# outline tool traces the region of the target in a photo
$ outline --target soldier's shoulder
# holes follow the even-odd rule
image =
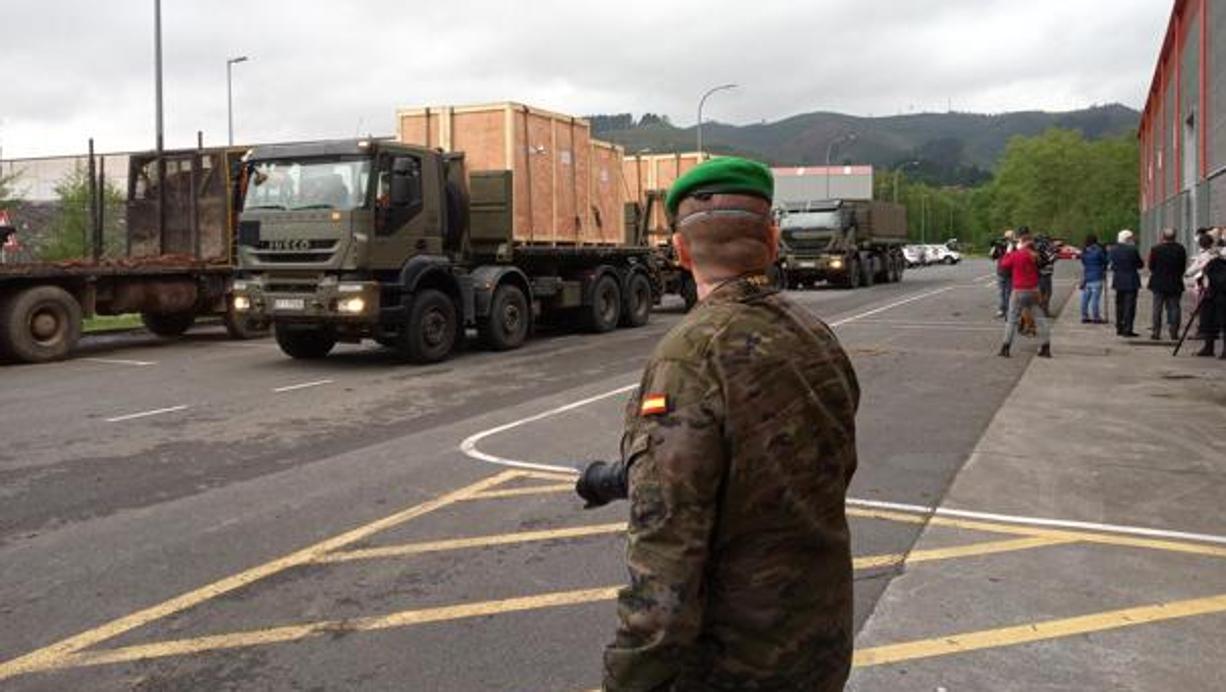
[[[688,314],[664,336],[657,346],[653,354],[653,360],[669,360],[691,362],[701,361],[710,354],[713,343],[719,334],[738,316],[740,303],[720,303],[718,304],[700,305]]]

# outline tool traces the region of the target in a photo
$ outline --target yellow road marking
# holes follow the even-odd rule
[[[292,641],[327,634],[361,632],[403,627],[446,621],[612,600],[620,587],[604,587],[531,596],[404,611],[380,616],[327,621],[179,640],[174,640],[103,650],[79,652],[58,658],[50,668],[59,668],[108,664]]]
[[[847,508],[848,516],[912,523],[927,523],[937,526],[946,526],[969,530],[1035,537],[1044,537],[1069,542],[1083,542],[1177,552],[1226,558],[1226,547],[1192,543],[1188,542],[1071,530],[1037,528],[982,521],[952,518],[940,516],[909,514],[895,511]]]
[[[577,479],[577,474],[552,473],[536,471],[524,471],[524,477],[542,480],[547,480],[562,483],[570,483],[572,488]]]
[[[489,490],[476,494],[464,499],[472,501],[552,493],[574,493],[574,482],[568,484],[544,485],[496,490]]]
[[[459,501],[522,475],[520,471],[505,471],[467,486],[328,539],[290,554],[225,578],[158,604],[117,619],[6,662],[0,663],[0,680],[26,673],[58,667],[66,656],[154,621],[182,611],[214,598],[293,567],[313,562],[324,555],[392,527]]]
[[[426,553],[560,539],[575,538],[622,532],[626,530],[626,522],[608,524],[524,532],[388,546],[331,553],[318,559],[318,563],[332,563],[366,559],[402,557]]]
[[[1043,537],[1026,537],[1028,538],[981,542],[936,549],[916,550],[906,554],[894,554],[860,557],[853,560],[854,569],[866,569],[896,565],[902,563],[917,563],[1001,553],[1075,542],[1071,539]]]
[[[854,666],[865,667],[1015,645],[1188,617],[1226,612],[1226,594],[1216,596],[1122,609],[1082,616],[945,636],[928,639],[861,649],[855,653]]]
[[[399,612],[381,616],[300,624],[101,650],[67,652],[27,671],[97,665],[286,642],[330,633],[368,631],[601,601],[614,598],[620,586],[598,588]],[[607,533],[624,530],[625,526],[619,523],[454,540],[335,553],[319,558],[316,562],[332,562],[516,542]],[[949,559],[973,554],[1040,547],[1056,541],[1030,538],[1022,540],[997,541],[922,552],[921,560]],[[900,563],[907,557],[900,555],[880,555],[857,558],[852,562],[856,569]]]

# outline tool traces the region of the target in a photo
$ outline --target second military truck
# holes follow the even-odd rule
[[[823,281],[846,288],[900,281],[906,264],[901,248],[907,242],[906,209],[900,205],[876,201],[830,200],[826,201],[785,203],[777,209],[782,240],[781,260],[789,287],[793,289]]]
[[[496,350],[516,349],[530,334],[534,320],[547,319],[597,332],[646,324],[658,294],[651,249],[615,241],[592,243],[533,243],[517,223],[514,193],[517,188],[514,170],[467,171],[464,153],[381,140],[353,140],[311,144],[258,146],[249,154],[247,192],[238,227],[239,261],[245,277],[234,285],[235,309],[272,321],[280,349],[293,358],[324,358],[337,343],[372,339],[414,362],[438,362],[450,356],[471,326],[486,346]]]

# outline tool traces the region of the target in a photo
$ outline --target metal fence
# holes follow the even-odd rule
[[[17,230],[15,237],[0,254],[0,262],[19,263],[94,258],[93,243],[100,241],[99,259],[122,258],[126,253],[126,198],[128,187],[129,153],[111,153],[95,156],[92,180],[88,153],[76,155],[0,160],[0,177],[7,181],[8,197],[0,202],[6,209],[10,222]],[[101,231],[100,239],[94,232],[96,225]]]

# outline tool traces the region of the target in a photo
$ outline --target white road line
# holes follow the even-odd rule
[[[109,423],[114,423],[164,414],[181,411],[188,409],[188,404],[140,412],[104,419]]]
[[[130,360],[122,359],[90,358],[81,358],[81,360],[91,362],[106,364],[137,366],[152,366],[158,363],[151,361]]]
[[[847,498],[847,505],[869,508],[891,510],[910,513],[952,517],[1043,527],[1076,529],[1104,533],[1184,540],[1226,545],[1226,536],[1159,529],[1154,528],[1014,515],[854,498]],[[577,469],[557,465],[529,462],[501,457],[483,452],[476,447],[477,443],[488,437],[634,390],[639,385],[631,384],[470,435],[460,445],[460,450],[466,455],[477,460],[503,466],[557,473],[577,475]]]
[[[932,507],[910,504],[860,499],[848,498],[847,504],[867,508],[891,510],[910,513],[924,514],[1054,528],[1063,528],[1160,538],[1178,539],[1221,544],[1226,544],[1226,536],[1157,529],[1145,527],[1132,526],[1003,514],[941,507]]]
[[[275,393],[281,393],[332,384],[335,380],[327,379],[326,379],[274,388],[272,391]]]
[[[578,474],[576,469],[556,465],[533,463],[504,458],[482,452],[476,448],[476,444],[484,438],[534,422],[636,389],[639,385],[631,384],[591,397],[477,433],[463,440],[459,449],[469,457],[494,464],[516,468],[573,474]]]
[[[843,325],[907,304],[952,290],[955,286],[947,286],[942,288],[912,296],[908,298],[893,302],[881,307],[851,316],[835,322],[830,323],[830,327],[837,327]]]

